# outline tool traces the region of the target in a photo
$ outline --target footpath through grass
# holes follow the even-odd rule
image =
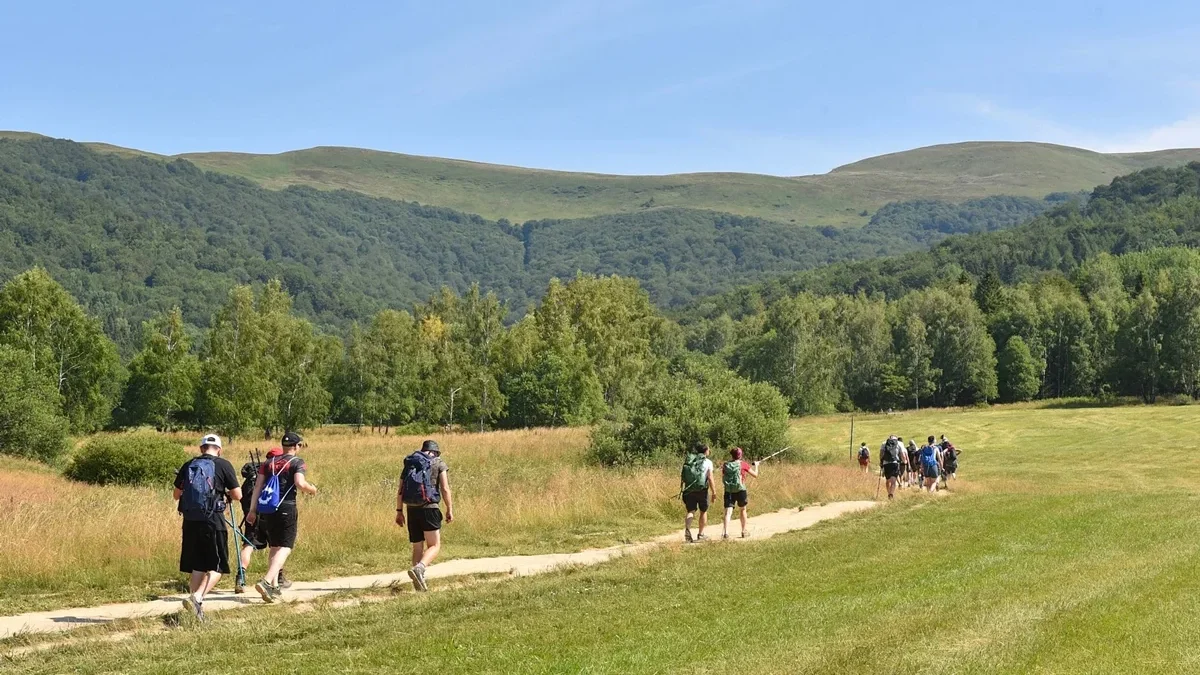
[[[605,470],[587,462],[587,429],[540,430],[440,435],[457,501],[456,523],[448,525],[442,559],[575,551],[641,540],[668,531],[678,523],[678,467],[651,467],[628,471]],[[141,600],[182,590],[178,569],[180,525],[168,484],[152,488],[96,487],[65,480],[44,465],[0,457],[0,543],[0,614]],[[355,434],[346,429],[333,428],[309,435],[310,446],[301,453],[309,465],[309,479],[322,490],[316,497],[301,496],[299,543],[286,568],[293,579],[304,580],[397,571],[406,568],[410,556],[406,532],[393,523],[396,483],[403,457],[418,447],[422,438]],[[756,507],[768,509],[803,503],[868,497],[872,487],[846,465],[772,463],[772,469],[756,487]],[[254,442],[236,442],[224,454],[239,469]],[[255,554],[250,575],[263,573],[265,554]],[[220,588],[232,587],[229,576]],[[831,450],[823,446],[816,458]]]
[[[907,435],[945,433],[965,450],[960,471],[968,479],[952,497],[928,498],[911,493],[886,508],[751,545],[680,546],[594,568],[434,593],[342,610],[307,613],[272,606],[219,618],[199,629],[175,630],[141,641],[70,646],[17,658],[4,666],[14,672],[169,672],[203,657],[210,672],[235,672],[246,666],[236,654],[272,655],[255,664],[258,672],[730,672],[815,673],[878,672],[960,673],[1026,672],[1194,672],[1200,664],[1197,582],[1200,578],[1200,504],[1191,487],[1200,476],[1193,440],[1200,431],[1200,408],[1018,409],[927,413],[858,419],[856,432],[875,447],[888,431]],[[846,418],[823,418],[798,424],[805,436],[846,442]]]

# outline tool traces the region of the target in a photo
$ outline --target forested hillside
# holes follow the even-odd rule
[[[376,198],[344,191],[325,192],[299,186],[273,192],[238,178],[202,171],[188,162],[100,153],[69,141],[0,139],[0,278],[8,278],[36,265],[44,267],[95,315],[126,352],[137,342],[140,322],[178,305],[187,324],[204,327],[233,285],[278,278],[295,299],[296,311],[337,332],[385,307],[409,308],[444,285],[463,293],[475,282],[494,292],[517,313],[543,292],[551,277],[571,278],[578,272],[637,277],[661,306],[676,305],[784,273],[841,261],[921,249],[949,234],[1008,227],[1046,208],[1046,201],[1001,196],[954,206],[930,201],[884,208],[866,228],[855,230],[797,227],[761,219],[688,209],[658,209],[578,220],[529,222],[524,227],[440,208]]]

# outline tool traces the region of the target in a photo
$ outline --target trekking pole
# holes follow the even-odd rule
[[[788,446],[758,461],[757,463],[762,463],[775,457],[791,449],[791,446]]]

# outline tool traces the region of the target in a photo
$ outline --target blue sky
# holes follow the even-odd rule
[[[1200,2],[887,2],[548,0],[413,2],[67,2],[15,0],[5,5],[5,38],[0,44],[0,126],[81,140],[97,140],[169,154],[211,150],[275,152],[319,145],[343,145],[547,168],[622,173],[745,171],[790,175],[817,173],[859,158],[929,144],[979,139],[1048,141],[1107,151],[1129,151],[1200,145]]]

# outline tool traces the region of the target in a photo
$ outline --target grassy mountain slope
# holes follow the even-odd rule
[[[685,206],[807,225],[862,225],[866,216],[888,202],[921,197],[958,201],[1000,194],[1039,197],[1053,192],[1086,190],[1122,174],[1150,166],[1172,166],[1200,158],[1200,149],[1126,155],[1109,155],[1049,144],[988,142],[935,146],[864,160],[821,175],[787,178],[752,174],[710,173],[657,176],[624,176],[546,171],[345,148],[317,148],[273,155],[210,153],[184,155],[204,168],[241,175],[273,188],[299,183],[321,188],[344,188],[375,195],[428,203],[518,222],[530,219],[580,217],[609,213],[635,211],[654,206]]]
[[[272,189],[302,184],[321,189],[346,189],[382,197],[436,205],[518,223],[534,219],[579,218],[673,206],[717,211],[803,225],[863,226],[873,212],[888,202],[925,198],[958,201],[995,195],[1041,197],[1049,193],[1085,190],[1119,175],[1151,166],[1174,166],[1200,159],[1200,148],[1129,154],[1103,154],[1076,148],[1037,143],[974,142],[933,146],[861,160],[822,175],[783,177],[737,173],[703,173],[654,176],[624,176],[542,170],[351,148],[321,147],[270,155],[218,152],[181,155],[203,168],[244,177]],[[95,149],[123,153],[141,153],[105,144],[88,144]]]
[[[925,249],[951,233],[1003,229],[1043,212],[1050,202],[1001,196],[955,206],[937,202],[908,203],[882,210],[867,228],[811,228],[705,210],[665,208],[579,219],[527,222],[523,228],[448,209],[372,197],[349,191],[322,191],[301,185],[272,191],[240,178],[201,170],[190,162],[99,152],[69,141],[33,138],[29,140],[0,139],[0,281],[37,264],[44,267],[95,314],[103,319],[110,335],[127,347],[142,319],[178,304],[191,324],[205,325],[231,285],[280,278],[295,297],[298,310],[323,324],[343,327],[384,307],[408,308],[444,285],[463,292],[475,281],[520,309],[540,296],[551,276],[570,277],[578,272],[635,276],[661,305],[679,305],[744,284],[835,262]]]

